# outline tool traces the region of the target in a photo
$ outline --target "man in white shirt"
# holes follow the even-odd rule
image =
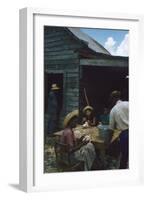
[[[126,169],[128,166],[128,142],[129,118],[129,105],[128,101],[122,101],[120,100],[121,96],[121,93],[118,91],[113,91],[110,96],[112,104],[113,104],[113,108],[112,108],[110,113],[109,128],[113,133],[114,129],[117,129],[121,131],[120,138],[120,148],[121,154],[120,169]]]

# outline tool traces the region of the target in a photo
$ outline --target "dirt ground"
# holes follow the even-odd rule
[[[44,172],[47,173],[58,172],[56,164],[56,157],[54,147],[55,138],[50,137],[50,138],[47,139],[48,143],[44,145]]]
[[[49,137],[47,138],[47,142],[44,146],[44,173],[52,173],[59,172],[57,168],[56,157],[54,148],[55,138],[53,137]],[[108,155],[106,155],[104,159],[103,157],[103,162],[98,156],[98,166],[93,170],[103,170],[118,169],[119,167],[119,159],[115,159],[112,157]]]

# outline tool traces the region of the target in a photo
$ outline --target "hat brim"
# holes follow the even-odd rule
[[[86,106],[83,110],[83,114],[84,113],[88,110],[94,111],[92,110],[94,109],[90,106]]]
[[[75,110],[67,114],[64,120],[63,124],[64,128],[65,128],[74,117],[78,117],[79,115],[79,110]]]
[[[57,87],[53,87],[55,88],[51,88],[51,90],[59,90],[61,88]]]

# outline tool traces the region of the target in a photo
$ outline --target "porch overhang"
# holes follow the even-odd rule
[[[80,59],[80,66],[91,66],[106,67],[128,67],[128,59],[127,57],[123,58],[121,56],[121,60],[119,57],[117,60],[117,57],[113,57],[115,58],[108,59],[104,58],[106,59],[102,58],[96,59]]]

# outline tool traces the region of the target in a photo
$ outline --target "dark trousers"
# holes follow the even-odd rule
[[[121,156],[120,165],[120,169],[125,169],[128,167],[128,163],[129,151],[128,153],[129,149],[128,151],[129,147],[129,140],[128,133],[129,131],[127,130],[125,130],[121,132],[120,137],[120,148]]]

